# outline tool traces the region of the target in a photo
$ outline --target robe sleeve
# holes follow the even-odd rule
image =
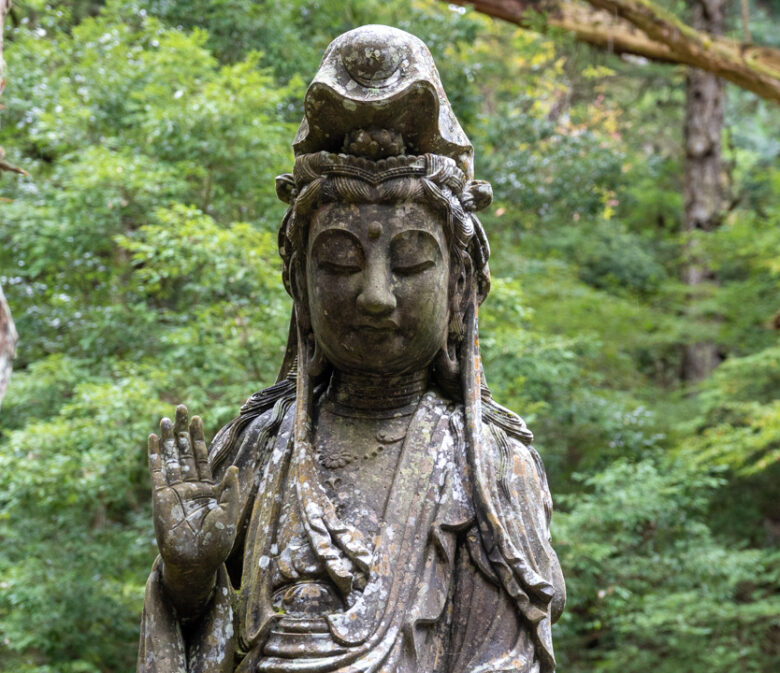
[[[474,546],[480,544],[477,531],[474,527],[467,535],[467,542],[459,551],[456,567],[452,630],[453,636],[450,661],[447,668],[448,673],[539,673],[539,663],[536,659],[535,646],[530,632],[523,623],[513,600],[497,582],[495,576],[489,577],[475,560],[480,552]]]
[[[233,653],[235,649],[232,604],[233,591],[224,565],[219,569],[214,591],[204,614],[191,624],[186,624],[180,617],[165,595],[161,577],[161,561],[158,556],[147,582],[142,619],[137,669],[139,673],[231,673],[233,669]]]
[[[561,614],[565,601],[565,587],[559,561],[552,547],[549,530],[552,504],[542,463],[535,450],[490,422],[483,426],[482,443],[474,462],[475,508],[477,512],[479,544],[469,545],[476,565],[484,570],[483,574],[493,579],[511,601],[525,633],[531,638],[534,661],[538,663],[538,669],[521,667],[515,655],[522,650],[521,636],[513,643],[505,643],[506,656],[468,669],[467,673],[493,673],[505,670],[538,670],[542,673],[551,673],[555,670],[551,626]]]

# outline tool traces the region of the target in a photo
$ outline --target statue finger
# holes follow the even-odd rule
[[[170,419],[166,417],[162,419],[160,424],[163,459],[163,472],[169,485],[175,484],[181,482],[181,471],[178,452],[173,431],[173,425]]]
[[[210,482],[214,481],[208,457],[208,450],[204,434],[201,417],[195,415],[190,422],[190,435],[194,452],[195,459],[200,480]]]
[[[190,434],[187,428],[187,409],[182,405],[177,406],[176,420],[174,427],[174,434],[178,451],[179,463],[182,477],[184,481],[198,481],[199,477],[192,445]]]
[[[173,429],[174,435],[178,436],[179,433],[187,431],[188,411],[185,405],[180,404],[176,407],[174,427]]]
[[[177,447],[179,451],[179,459],[182,477],[184,481],[198,481],[199,477],[192,446],[188,432],[178,433],[176,439],[177,443]]]
[[[220,484],[220,491],[218,499],[219,504],[224,508],[228,520],[233,523],[237,523],[239,507],[239,485],[238,476],[239,472],[236,466],[229,467]]]
[[[160,452],[159,440],[158,436],[152,433],[148,438],[148,462],[152,486],[155,491],[159,490],[167,486],[166,480],[162,470],[162,459]]]

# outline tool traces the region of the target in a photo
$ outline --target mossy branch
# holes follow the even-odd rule
[[[780,103],[780,50],[736,41],[730,38],[711,35],[688,25],[669,12],[649,0],[588,0],[584,3],[568,0],[455,0],[455,4],[472,6],[479,12],[529,28],[539,28],[539,16],[543,17],[542,26],[558,28],[572,32],[579,40],[613,52],[631,54],[657,61],[692,66],[715,74],[765,99]]]

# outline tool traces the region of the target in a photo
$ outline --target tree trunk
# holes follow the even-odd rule
[[[10,9],[12,4],[11,0],[0,0],[0,94],[1,96],[5,83],[4,75],[5,65],[3,57],[3,38],[4,20]],[[2,147],[0,147],[0,175],[2,175],[2,171],[6,171],[28,176],[30,175],[22,168],[12,165],[5,161],[5,153]]]
[[[724,90],[723,83],[715,74],[691,67],[688,73],[686,84],[686,104],[684,130],[685,162],[683,231],[688,238],[686,245],[686,260],[681,279],[690,287],[688,316],[691,321],[698,321],[697,301],[706,291],[706,286],[715,282],[714,275],[709,269],[696,238],[703,232],[712,231],[719,226],[723,201],[721,150]],[[719,363],[717,348],[713,342],[706,340],[685,345],[683,349],[682,378],[685,383],[694,384],[706,378]],[[694,0],[693,24],[696,29],[717,34],[723,33],[725,25],[725,0]]]
[[[15,351],[15,347],[17,339],[17,335],[8,305],[0,286],[0,404],[5,393],[11,375],[12,365],[12,361]]]

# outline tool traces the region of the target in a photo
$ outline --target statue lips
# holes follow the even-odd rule
[[[385,336],[398,331],[399,329],[399,325],[391,319],[386,319],[375,322],[362,322],[356,326],[356,330],[365,335],[370,336]]]

